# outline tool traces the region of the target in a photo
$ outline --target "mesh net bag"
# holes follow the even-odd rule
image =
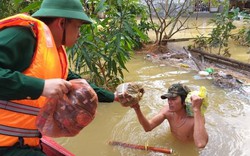
[[[95,92],[87,82],[83,79],[78,79],[74,80],[71,80],[72,86],[72,90],[61,99],[56,99],[52,98],[48,100],[44,107],[42,108],[38,114],[36,123],[39,130],[42,134],[51,137],[66,137],[75,136],[94,119],[96,111],[98,100],[97,96]]]
[[[144,93],[144,90],[142,85],[138,83],[133,82],[135,83],[130,82],[132,83],[123,83],[118,86],[117,85],[116,92],[117,96],[121,105],[127,107],[137,103],[140,101]]]

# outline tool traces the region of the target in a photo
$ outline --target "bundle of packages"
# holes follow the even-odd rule
[[[67,137],[76,135],[94,119],[96,111],[98,100],[97,96],[95,92],[87,82],[83,79],[77,79],[75,80],[71,80],[72,86],[72,90],[61,99],[56,99],[52,98],[48,100],[44,107],[42,108],[38,114],[37,121],[36,123],[39,130],[42,134],[51,137]]]
[[[203,99],[201,107],[201,112],[204,116],[205,111],[207,110],[208,104],[207,92],[205,87],[203,86],[201,86],[198,92],[198,90],[197,90],[189,92],[189,95],[188,93],[186,100],[185,98],[186,111],[188,115],[189,116],[193,116],[193,112],[191,98],[192,95],[196,95],[202,98]]]
[[[125,107],[130,106],[139,102],[141,99],[144,93],[144,90],[141,84],[137,83],[133,82],[135,83],[129,82],[131,83],[124,83],[119,85],[116,89],[116,93],[120,103]]]

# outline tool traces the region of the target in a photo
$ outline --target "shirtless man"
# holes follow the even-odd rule
[[[177,83],[179,84],[174,84],[169,87],[168,93],[161,96],[162,99],[168,99],[168,104],[165,105],[158,114],[154,116],[151,120],[146,119],[146,118],[143,114],[140,109],[140,105],[138,104],[131,106],[135,111],[137,115],[138,119],[140,123],[143,127],[146,132],[150,131],[159,125],[166,119],[168,120],[172,134],[178,139],[185,142],[188,141],[194,141],[196,147],[201,148],[205,147],[208,141],[208,135],[205,128],[205,121],[204,117],[201,112],[202,99],[198,96],[193,95],[191,98],[194,115],[193,117],[187,115],[185,108],[185,100],[190,90],[187,86]]]

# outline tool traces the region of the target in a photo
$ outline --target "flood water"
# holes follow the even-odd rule
[[[189,29],[182,30],[175,34],[174,35],[171,39],[186,38],[195,38],[202,35],[205,37],[209,37],[209,34],[211,34],[212,29],[216,26],[210,23],[210,19],[214,17],[215,15],[210,14],[212,15],[207,15],[204,17],[198,17],[200,16],[188,18],[189,19],[185,26],[187,26]],[[250,63],[250,53],[249,55],[250,48],[246,46],[242,46],[237,43],[233,40],[231,39],[228,44],[230,55],[231,53],[231,59],[239,60],[246,63]],[[233,29],[231,33],[236,34],[239,30],[241,28],[246,24],[242,21],[234,21],[233,23],[236,27],[236,29]],[[187,47],[189,45],[193,45],[193,40],[188,40],[190,41],[181,42],[177,42],[173,43],[174,45],[178,47],[183,46]],[[156,40],[154,32],[149,32],[149,36],[152,40]],[[211,52],[217,54],[218,52],[218,48],[213,48]],[[181,18],[182,21],[184,21],[184,18]],[[166,31],[168,34],[169,28]],[[157,20],[153,21],[157,23]],[[178,27],[178,23],[176,27],[177,29]],[[223,54],[222,50],[220,54]]]
[[[116,146],[112,146],[107,143],[110,141],[117,141],[140,145],[145,145],[173,149],[174,153],[170,155],[179,156],[248,156],[250,152],[250,124],[247,123],[250,119],[250,96],[242,93],[236,90],[227,90],[217,87],[212,84],[212,80],[206,79],[197,79],[197,71],[190,70],[178,67],[163,65],[149,61],[144,59],[145,55],[140,54],[136,54],[132,60],[126,64],[129,72],[125,72],[125,82],[137,82],[144,85],[145,93],[140,103],[143,113],[149,118],[155,115],[163,106],[168,101],[160,99],[160,95],[167,91],[167,89],[172,83],[181,82],[187,85],[194,90],[199,88],[199,86],[203,86],[207,87],[209,106],[205,114],[206,124],[207,131],[209,135],[209,141],[206,147],[202,150],[196,149],[194,145],[180,142],[171,135],[167,120],[150,132],[145,132],[137,120],[135,112],[132,109],[123,107],[118,102],[110,103],[99,103],[96,116],[93,122],[83,129],[77,136],[68,138],[59,138],[55,140],[77,156],[164,156],[167,154],[132,149]],[[232,58],[245,62],[249,61],[249,54],[246,56],[247,48],[238,46],[230,43]],[[200,26],[199,33],[207,34],[212,30],[212,26],[208,26],[208,19],[198,20]],[[197,30],[183,31],[175,35],[174,38],[183,37],[189,38],[194,37],[198,34]],[[184,42],[171,43],[175,48],[179,49],[190,44],[190,41]]]
[[[129,73],[125,72],[125,82],[137,82],[144,85],[145,93],[140,103],[143,113],[149,118],[155,115],[167,101],[160,98],[160,94],[164,94],[171,83],[181,82],[187,85],[194,90],[199,88],[199,86],[203,86],[207,87],[209,106],[205,114],[207,131],[209,135],[209,141],[206,147],[202,150],[197,150],[193,144],[181,143],[172,136],[170,132],[168,122],[166,121],[155,129],[150,132],[145,132],[137,120],[135,112],[131,108],[122,107],[118,102],[110,103],[99,103],[96,116],[93,122],[82,130],[77,136],[69,138],[60,138],[55,140],[77,156],[165,156],[165,154],[154,152],[138,150],[109,145],[108,141],[117,141],[134,144],[143,145],[147,144],[150,146],[174,149],[173,155],[178,156],[247,156],[250,152],[250,124],[247,123],[250,119],[250,100],[249,95],[244,95],[238,91],[222,89],[213,85],[212,80],[206,79],[196,79],[197,72],[178,67],[164,66],[144,59],[145,55],[141,55],[137,54],[127,65]]]

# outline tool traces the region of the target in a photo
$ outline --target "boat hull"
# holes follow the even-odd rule
[[[44,135],[41,139],[43,150],[43,151],[46,155],[47,156],[75,156],[75,155],[66,149],[50,138],[45,136]]]

